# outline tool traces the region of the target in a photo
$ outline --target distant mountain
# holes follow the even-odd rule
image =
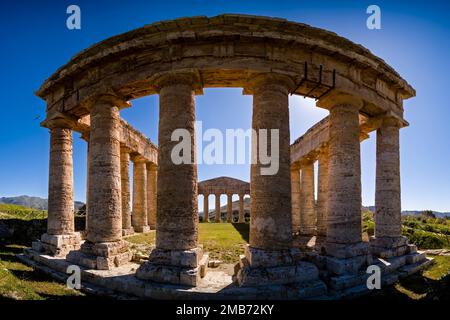
[[[20,196],[14,197],[1,197],[0,199],[0,203],[6,204],[10,204],[21,205],[27,207],[33,208],[39,210],[47,210],[48,206],[48,202],[47,199],[44,199],[39,197],[35,197],[24,195]],[[76,210],[77,210],[84,205],[84,203],[79,201],[75,201],[74,204]]]
[[[423,212],[423,210],[404,210],[403,212],[402,210],[402,215],[413,215],[411,216],[421,215]],[[439,218],[449,217],[450,216],[450,212],[444,212],[432,211],[435,216]],[[376,211],[374,206],[369,206],[367,207],[363,207],[363,209],[364,211],[369,210],[372,212]]]

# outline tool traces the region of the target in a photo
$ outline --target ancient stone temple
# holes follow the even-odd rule
[[[430,261],[401,235],[400,149],[399,130],[409,124],[403,119],[403,101],[416,95],[414,89],[392,68],[365,48],[331,32],[282,19],[241,15],[222,15],[213,17],[197,17],[158,22],[105,40],[79,53],[47,79],[36,94],[47,102],[47,118],[42,124],[50,130],[50,161],[48,231],[26,254],[28,261],[64,275],[69,264],[82,266],[83,285],[92,284],[125,293],[150,298],[268,298],[291,299],[347,296],[357,291],[366,291],[367,266],[374,265],[381,269],[383,286],[418,270]],[[182,128],[194,135],[195,96],[212,87],[237,87],[253,97],[252,127],[257,133],[261,129],[277,129],[279,133],[278,172],[270,175],[263,174],[265,165],[258,160],[251,164],[250,185],[241,189],[217,188],[216,181],[206,181],[198,185],[196,162],[176,164],[171,160],[171,151],[177,142],[171,140],[172,131]],[[235,275],[215,282],[214,272],[206,269],[208,257],[198,240],[198,195],[227,193],[251,194],[250,241],[235,268]],[[377,138],[375,235],[368,241],[363,241],[361,226],[361,184],[360,143],[374,130]],[[88,143],[87,237],[83,240],[73,229],[73,190],[72,131],[81,132]],[[158,148],[120,118],[120,110],[131,107],[133,99],[154,94],[159,94]],[[288,96],[292,94],[314,98],[318,107],[328,110],[329,115],[290,145],[289,114]],[[143,265],[132,264],[128,244],[122,237],[135,231],[143,232],[156,228],[156,247]],[[133,161],[133,195],[131,195],[128,168]],[[191,142],[191,157],[195,159],[195,138]],[[315,161],[318,161],[318,181],[315,181]]]
[[[250,183],[241,180],[228,177],[220,177],[203,181],[198,184],[198,194],[203,196],[203,220],[210,223],[209,210],[209,196],[214,195],[215,200],[214,221],[217,222],[233,222],[244,223],[244,196],[250,194]],[[233,221],[232,196],[237,194],[239,197],[239,204],[238,217],[236,221]],[[221,215],[220,196],[223,194],[227,196],[227,210],[225,219]]]

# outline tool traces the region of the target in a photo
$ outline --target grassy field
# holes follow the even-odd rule
[[[8,204],[0,204],[0,219],[19,219],[28,221],[34,219],[47,219],[47,211],[34,209],[18,205]]]
[[[240,253],[242,255],[244,246],[248,241],[249,231],[248,224],[207,223],[199,223],[199,242],[203,247],[205,252],[209,252],[210,256],[210,259],[219,260],[225,263],[234,263],[238,261]],[[135,249],[142,251],[148,251],[151,246],[155,244],[155,234],[153,231],[152,233],[135,235],[127,238],[128,241],[135,245]]]
[[[0,246],[0,300],[10,299],[19,300],[55,300],[81,298],[87,297],[80,292],[75,290],[69,289],[63,284],[55,282],[47,276],[35,271],[30,267],[22,263],[15,255],[23,251],[23,246],[7,245],[5,246]]]

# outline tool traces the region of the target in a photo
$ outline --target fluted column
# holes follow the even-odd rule
[[[399,131],[402,124],[399,119],[392,117],[386,117],[377,131],[376,166],[376,183],[375,206],[374,223],[375,221],[375,235],[371,240],[371,244],[376,254],[383,250],[389,250],[393,251],[398,247],[406,245],[407,239],[402,236],[401,217],[401,197],[400,174],[400,154]]]
[[[290,144],[288,94],[295,86],[293,81],[288,77],[270,74],[257,76],[251,80],[253,95],[253,107],[252,126],[255,131],[252,141],[252,151],[259,154],[257,158],[252,153],[253,162],[251,166],[251,183],[250,192],[251,200],[250,243],[245,249],[245,257],[236,270],[236,278],[240,286],[262,286],[266,285],[296,283],[301,276],[306,276],[307,280],[318,279],[318,271],[314,265],[299,261],[301,256],[299,249],[293,248],[291,197]],[[262,163],[261,155],[269,151],[273,157],[272,166],[276,164],[278,170],[260,170],[269,166]],[[256,141],[257,137],[263,135],[263,129],[268,129],[267,150],[261,150],[263,146],[262,140]],[[276,136],[278,132],[278,139],[272,140],[272,135]],[[311,272],[305,272],[307,267]]]
[[[360,141],[359,108],[363,107],[363,101],[359,98],[336,90],[317,103],[320,106],[324,106],[330,110],[329,123],[329,160],[327,225],[325,251],[328,260],[327,267],[330,272],[335,274],[358,273],[366,268],[370,261],[368,254],[368,244],[362,241],[361,210],[361,174]]]
[[[75,233],[74,224],[74,205],[73,182],[72,131],[70,124],[63,119],[59,119],[42,123],[50,129],[50,149],[49,172],[48,203],[47,233],[42,235],[41,240],[41,248],[47,253],[53,255],[62,256],[66,254],[71,250],[78,248],[80,241],[79,233]]]
[[[227,194],[227,222],[230,223],[232,222],[232,212],[233,214],[232,205],[232,194]]]
[[[300,211],[301,207],[300,198],[301,193],[300,192],[300,172],[299,168],[295,167],[291,169],[291,199],[292,221],[292,233],[300,233]]]
[[[122,231],[123,235],[128,235],[133,234],[134,231],[132,226],[131,219],[130,196],[130,177],[129,173],[130,163],[130,154],[128,149],[122,146],[120,150],[121,174],[121,189],[122,211]]]
[[[319,249],[323,246],[326,239],[327,221],[328,194],[328,161],[329,163],[328,145],[320,151],[318,158],[318,184],[317,205],[316,209],[317,221],[317,227],[316,248]]]
[[[251,165],[251,214],[252,218],[250,222],[250,246],[255,248],[271,250],[285,249],[290,247],[292,242],[291,188],[290,173],[290,150],[289,113],[288,104],[289,80],[282,78],[267,76],[261,76],[254,80],[252,127],[258,135],[263,134],[259,130],[263,129],[270,130],[267,134],[267,149],[271,151],[271,129],[278,130],[279,137],[278,142],[279,151],[278,170],[274,175],[262,174],[262,169],[268,166],[261,163],[259,157],[257,162]],[[258,142],[252,141],[252,145]]]
[[[210,222],[209,215],[209,194],[204,193],[206,194],[203,195],[204,203],[203,201],[204,208],[203,206],[204,220],[202,221],[206,222]]]
[[[238,222],[240,223],[244,223],[245,221],[244,203],[244,194],[239,194],[239,217]]]
[[[312,161],[302,165],[301,168],[300,207],[300,235],[310,237],[315,234],[316,218],[315,210],[314,183],[314,164]]]
[[[159,282],[165,282],[195,286],[200,276],[197,266],[202,262],[203,255],[202,251],[198,246],[198,213],[197,190],[197,166],[195,160],[195,111],[194,90],[200,81],[196,78],[198,73],[169,73],[161,76],[154,81],[154,85],[159,91],[159,95],[158,158],[156,247],[151,253],[148,262],[142,265],[137,271],[136,276],[141,279],[147,279]],[[183,139],[185,148],[181,151],[176,152],[177,158],[171,158],[179,143]],[[172,141],[172,136],[176,132],[183,137],[176,141]]]
[[[153,230],[156,229],[156,223],[157,201],[157,168],[155,165],[147,163],[147,218],[149,227]]]
[[[217,223],[221,222],[221,216],[220,199],[220,194],[215,194],[215,222]]]
[[[127,262],[132,258],[126,241],[122,241],[122,212],[121,189],[120,142],[120,119],[119,108],[130,104],[109,95],[101,97],[90,106],[91,131],[90,135],[89,180],[89,208],[87,238],[86,242],[81,246],[81,252],[72,252],[66,257],[69,261],[80,264],[93,269],[110,269]]]
[[[132,223],[133,227],[136,232],[148,232],[149,228],[147,220],[147,175],[146,164],[145,160],[139,157],[134,159],[133,160],[133,202],[132,219]]]

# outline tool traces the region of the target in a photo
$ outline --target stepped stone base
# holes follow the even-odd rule
[[[282,250],[271,251],[253,248],[248,245],[245,249],[245,255],[241,255],[239,263],[235,265],[234,275],[233,278],[241,288],[258,288],[258,290],[267,291],[273,290],[279,294],[283,292],[292,299],[302,299],[321,296],[326,294],[327,289],[324,283],[319,280],[319,271],[315,265],[301,260],[305,258],[305,254],[297,248]]]
[[[416,246],[408,244],[408,239],[404,235],[400,237],[386,237],[380,238],[370,237],[370,249],[373,255],[382,258],[389,258],[393,257],[402,256],[410,253],[417,252]]]
[[[107,270],[96,270],[81,265],[81,287],[90,292],[128,299],[140,298],[149,299],[221,300],[226,299],[255,300],[267,299],[294,300],[298,299],[321,300],[347,299],[369,293],[366,282],[369,275],[364,270],[353,274],[331,274],[326,267],[329,257],[319,255],[315,252],[297,255],[298,251],[293,250],[293,254],[282,255],[271,252],[266,256],[259,250],[248,250],[257,263],[267,262],[267,256],[279,261],[291,261],[294,265],[262,267],[251,267],[245,255],[241,256],[241,260],[235,268],[235,276],[231,276],[219,270],[211,269],[207,271],[200,266],[208,259],[206,253],[198,260],[199,254],[195,251],[184,254],[179,252],[169,254],[162,252],[155,252],[155,261],[177,263],[189,266],[198,261],[195,286],[178,282],[170,284],[153,281],[145,277],[155,272],[154,280],[170,270],[170,266],[160,264],[162,272],[155,270],[156,264],[150,267],[129,262]],[[421,252],[414,252],[403,256],[384,259],[376,257],[372,263],[381,267],[382,288],[414,273],[419,271],[433,262]],[[30,248],[17,256],[27,264],[50,275],[59,281],[65,282],[68,276],[67,268],[74,263],[62,257],[49,256]],[[138,268],[143,272],[143,279],[138,278]],[[192,267],[178,268],[185,270],[196,269]],[[239,283],[239,271],[240,277],[243,282]],[[300,257],[305,260],[296,261]],[[190,274],[186,279],[192,279]],[[288,276],[291,281],[285,281]],[[177,273],[181,277],[181,272]]]
[[[190,286],[196,286],[199,282],[206,274],[208,264],[209,256],[203,253],[202,248],[196,248],[189,250],[170,250],[154,249],[151,253],[148,261],[139,267],[136,273],[136,277],[143,280],[150,280],[156,282],[166,283]]]
[[[128,247],[128,242],[124,241],[116,241],[118,242],[94,243],[96,244],[86,242],[81,245],[80,250],[70,252],[65,259],[70,262],[91,269],[106,270],[110,270],[112,269],[128,263],[132,258],[132,254]]]
[[[56,256],[63,256],[67,255],[70,251],[79,249],[81,244],[81,235],[77,231],[72,234],[68,235],[50,235],[46,233],[41,236],[41,240],[33,242],[32,245],[33,249],[40,252]]]

